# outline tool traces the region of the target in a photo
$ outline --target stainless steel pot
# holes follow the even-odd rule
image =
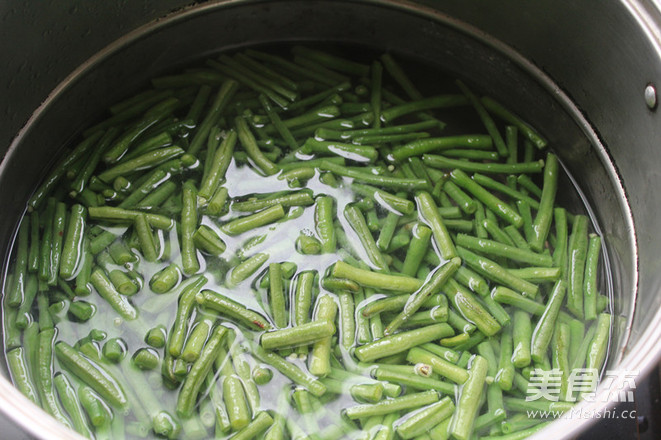
[[[0,249],[7,249],[11,242],[8,232],[13,230],[31,190],[69,137],[101,114],[101,110],[139,86],[140,82],[171,66],[172,60],[183,61],[222,49],[276,41],[307,40],[334,41],[387,49],[420,58],[478,84],[526,118],[547,135],[569,172],[576,178],[602,230],[611,260],[615,313],[624,318],[614,331],[610,352],[610,366],[645,373],[661,358],[661,234],[659,181],[661,125],[654,101],[654,83],[661,80],[661,15],[658,8],[647,1],[508,0],[499,2],[436,0],[405,1],[391,0],[348,1],[340,0],[224,1],[189,6],[153,22],[168,11],[189,2],[177,0],[137,2],[72,2],[68,11],[58,2],[46,4],[0,2],[1,31],[13,37],[1,39],[0,101],[0,150],[7,153],[0,167],[0,203],[5,213],[0,218]],[[28,433],[43,439],[77,438],[20,395],[3,376],[0,380],[0,410]],[[586,428],[593,420],[558,420],[538,436],[546,438],[570,438]],[[604,408],[606,403],[586,404],[587,409]]]

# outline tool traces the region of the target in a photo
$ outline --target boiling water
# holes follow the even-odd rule
[[[203,288],[219,292],[269,317],[267,289],[261,287],[260,283],[270,262],[291,262],[296,264],[298,273],[312,270],[318,273],[314,288],[317,294],[328,293],[321,286],[320,279],[341,256],[336,254],[304,255],[297,250],[295,243],[300,233],[315,236],[314,206],[291,208],[284,221],[261,227],[235,237],[221,235],[228,249],[218,258],[198,253],[201,269],[209,281]],[[121,375],[123,369],[130,369],[131,353],[146,346],[145,337],[148,330],[160,325],[170,330],[175,317],[179,293],[186,285],[185,281],[166,294],[157,294],[151,291],[148,283],[154,274],[172,262],[181,267],[179,238],[175,228],[169,231],[157,231],[159,243],[168,250],[162,262],[150,263],[143,260],[114,268],[139,275],[140,291],[129,299],[141,313],[136,321],[125,321],[95,292],[88,296],[77,298],[93,305],[96,310],[94,317],[85,323],[67,319],[66,308],[55,316],[58,341],[64,341],[73,346],[97,329],[104,330],[107,339],[120,338],[125,341],[128,353],[120,366],[108,366],[111,372]],[[276,176],[266,177],[257,173],[251,163],[233,159],[226,174],[226,185],[230,200],[242,200],[265,193],[293,191],[287,181]],[[325,408],[311,417],[300,416],[294,409],[286,410],[286,416],[304,429],[316,432],[338,424],[342,409],[355,404],[349,395],[321,397],[319,401]],[[431,67],[413,60],[399,60],[424,96],[457,92],[452,78]],[[438,111],[434,114],[448,125],[443,131],[429,131],[433,137],[465,133],[483,133],[484,129],[471,107]],[[152,393],[162,409],[174,415],[179,390],[165,386],[159,368],[141,375],[145,385],[143,389],[126,389],[140,402],[140,393]],[[565,173],[560,177],[557,204],[573,213],[590,215],[594,231],[599,232],[590,208],[571,177]],[[274,369],[274,378],[267,385],[259,386],[260,410],[282,411],[282,394],[288,396],[296,386]],[[233,329],[237,333],[235,353],[246,352],[243,358],[252,368],[261,363],[249,355],[249,341],[257,341],[260,334],[196,307],[191,322],[207,317]],[[342,213],[345,207],[357,199],[346,178],[338,188],[322,182],[319,170],[305,185],[316,195],[324,194],[334,198],[337,213]],[[225,279],[236,263],[261,252],[269,253],[268,262],[250,278],[235,286],[228,286]],[[129,413],[125,418],[115,416],[115,424],[124,424],[129,438],[155,436],[146,426]],[[211,436],[214,432],[215,414],[207,397],[209,389],[202,389],[199,401],[199,418]],[[353,247],[348,251],[366,263],[370,260],[344,216],[338,214],[337,219],[348,235],[347,242]],[[603,250],[600,278],[600,293],[612,299],[612,285],[607,255]],[[218,218],[200,214],[200,222],[218,231],[221,224],[241,215],[230,210]],[[355,372],[359,369],[349,351],[339,347],[335,354],[339,362]],[[348,57],[358,60],[371,60],[372,52],[332,48]],[[199,175],[202,163],[181,175],[172,177],[178,183]],[[385,296],[378,292],[356,305],[356,312],[366,303]],[[296,274],[286,284],[292,305]],[[394,252],[393,257],[403,260],[407,252],[405,248]],[[305,370],[305,357],[289,359]],[[376,204],[378,218],[384,217],[389,212]],[[118,235],[124,234],[126,227],[108,228]],[[195,424],[188,424],[183,427],[193,437]],[[55,358],[54,372],[66,371]],[[282,47],[267,49],[277,53],[286,52]],[[51,294],[62,289],[54,286],[48,288]],[[36,304],[31,313],[35,320],[38,315]],[[66,374],[76,384],[80,383],[74,375]],[[93,341],[100,350],[104,341]],[[205,68],[203,61],[191,68]],[[165,349],[158,349],[159,354],[163,359]],[[537,184],[541,186],[541,175],[537,175]],[[187,143],[185,136],[179,142]],[[13,270],[10,262],[8,274]],[[6,306],[4,316],[7,323]]]

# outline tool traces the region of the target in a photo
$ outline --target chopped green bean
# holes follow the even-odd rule
[[[356,357],[362,362],[366,362],[403,352],[415,346],[448,336],[455,334],[450,326],[444,323],[432,325],[387,336],[377,341],[371,342],[356,348],[355,353]]]
[[[221,314],[235,319],[252,329],[261,330],[270,328],[270,323],[261,315],[228,298],[217,292],[209,290],[203,290],[197,297],[197,302],[204,307],[218,312]]]

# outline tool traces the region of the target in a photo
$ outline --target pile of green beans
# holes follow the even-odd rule
[[[572,213],[556,203],[556,194],[573,189],[561,185],[561,165],[539,132],[490,97],[480,96],[461,81],[441,83],[439,92],[420,91],[417,82],[390,53],[371,59],[296,45],[279,52],[248,50],[214,57],[185,70],[154,78],[146,89],[110,107],[108,118],[86,129],[64,153],[29,200],[18,229],[3,292],[4,347],[12,380],[22,393],[62,423],[91,439],[147,438],[304,440],[357,439],[522,439],[542,429],[549,420],[525,418],[527,408],[567,410],[577,398],[568,387],[569,373],[575,368],[603,369],[613,322],[602,260],[602,243],[582,208]],[[527,401],[529,380],[538,369],[562,371],[560,399]]]

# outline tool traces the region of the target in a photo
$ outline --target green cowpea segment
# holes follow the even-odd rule
[[[613,245],[600,231],[591,212],[562,165],[567,152],[533,127],[478,85],[448,77],[415,60],[339,46],[300,43],[256,50],[238,47],[177,68],[179,60],[163,57],[161,68],[174,67],[110,107],[95,125],[70,133],[71,144],[53,146],[55,165],[25,204],[25,216],[17,219],[3,282],[3,336],[8,370],[17,389],[59,422],[89,438],[326,440],[346,438],[424,440],[523,439],[546,427],[544,420],[526,417],[525,411],[567,411],[585,395],[569,395],[569,377],[576,368],[604,371],[615,340],[611,277],[619,274],[604,266]],[[524,399],[539,370],[560,370],[559,401]]]

